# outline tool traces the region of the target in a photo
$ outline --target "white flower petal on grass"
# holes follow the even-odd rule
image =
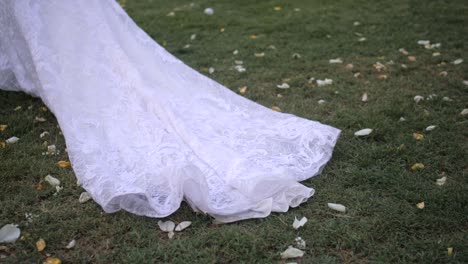
[[[197,36],[196,34],[192,34],[190,38],[190,40],[195,40]]]
[[[321,86],[330,85],[334,82],[332,81],[334,80],[326,78],[325,80],[318,80],[316,81],[318,86]]]
[[[448,177],[444,176],[443,177],[436,180],[436,184],[440,186],[444,185],[446,182],[447,178]]]
[[[287,89],[290,88],[289,84],[285,83],[281,83],[283,84],[277,85],[277,88],[283,89]]]
[[[428,40],[421,40],[417,41],[417,44],[422,45],[426,45],[430,44],[430,41]]]
[[[234,68],[239,72],[241,73],[246,71],[246,67],[245,69],[242,65],[236,65]]]
[[[193,223],[189,221],[184,221],[180,223],[175,227],[175,231],[179,232],[185,229],[191,225]]]
[[[417,95],[414,97],[414,101],[417,103],[418,103],[423,100],[424,100],[424,97],[419,95]]]
[[[359,21],[355,21],[353,24],[353,26],[359,26],[360,24],[360,22]]]
[[[400,117],[399,121],[402,122],[406,121],[407,120],[403,117]]]
[[[461,115],[467,115],[468,113],[468,108],[466,108],[462,110],[460,114]]]
[[[17,225],[9,224],[5,224],[0,230],[0,243],[14,243],[19,237],[21,232]]]
[[[334,59],[330,59],[329,62],[331,64],[338,64],[343,63],[343,62],[341,58],[338,58]]]
[[[263,52],[259,53],[254,53],[254,56],[258,58],[264,57],[265,55],[265,53]]]
[[[318,100],[318,104],[324,104],[327,102],[323,99],[319,99],[321,100]]]
[[[50,175],[48,175],[43,179],[51,185],[55,187],[55,186],[59,186],[60,184],[60,180]]]
[[[240,52],[238,50],[234,50],[233,53],[233,55],[236,55]]]
[[[166,15],[170,17],[174,17],[175,16],[175,12],[170,12]]]
[[[236,60],[234,61],[236,65],[243,65],[243,61],[241,60]]]
[[[463,80],[463,82],[462,83],[467,86],[468,86],[468,80]]]
[[[293,53],[292,56],[293,59],[300,59],[301,57],[302,56],[298,53]]]
[[[373,129],[367,128],[360,130],[354,133],[355,136],[366,136],[372,133]]]
[[[51,145],[47,146],[47,154],[50,155],[55,155],[56,153],[56,146],[54,145]]]
[[[49,132],[45,131],[40,134],[40,138],[44,138],[44,137],[49,135]]]
[[[402,48],[401,47],[398,51],[404,55],[409,55],[409,53],[406,49]]]
[[[206,8],[204,11],[205,14],[208,15],[213,15],[214,14],[214,10],[211,8]]]
[[[36,116],[35,119],[35,121],[40,122],[44,122],[47,120],[45,118]]]
[[[427,131],[431,131],[435,129],[437,127],[435,125],[431,125],[427,127],[426,128],[425,130]]]
[[[74,239],[70,241],[65,248],[68,249],[69,249],[73,248],[76,244],[76,239],[75,241]]]
[[[361,98],[362,103],[363,102],[367,102],[368,100],[368,94],[366,93],[364,93]]]
[[[362,37],[358,39],[359,42],[363,42],[367,40],[365,37]]]
[[[345,213],[346,211],[346,207],[343,205],[341,204],[329,203],[327,204],[329,208],[337,211]]]
[[[212,67],[209,68],[209,73],[212,74],[215,72],[215,69]]]
[[[83,192],[80,194],[79,201],[80,203],[84,203],[91,199],[91,197],[89,193],[87,192]]]
[[[192,46],[190,44],[186,44],[183,48],[184,49],[188,49]]]
[[[435,52],[431,55],[434,57],[440,56],[442,54],[439,52]]]
[[[7,144],[13,144],[19,141],[19,138],[14,136],[12,137],[11,137],[5,141]]]
[[[304,241],[301,237],[297,237],[295,240],[297,248],[301,249],[305,249],[306,248],[306,244],[305,239]]]
[[[295,216],[295,219],[293,223],[293,228],[296,229],[297,229],[305,225],[307,222],[308,221],[306,217],[302,217],[299,221]]]
[[[175,223],[171,221],[168,221],[164,222],[160,220],[159,222],[158,220],[158,225],[161,230],[161,231],[166,232],[170,232],[174,231],[175,227]]]
[[[169,231],[171,232],[168,232],[168,238],[171,239],[173,238],[175,233],[173,231]]]
[[[453,65],[457,65],[462,63],[463,61],[463,59],[457,59],[451,63],[455,64]]]
[[[304,254],[304,252],[303,251],[298,249],[291,246],[289,246],[288,249],[281,253],[281,257],[282,259],[286,259],[302,257]]]

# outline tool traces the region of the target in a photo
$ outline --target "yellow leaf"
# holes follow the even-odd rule
[[[449,247],[448,249],[447,247],[447,252],[448,256],[452,256],[453,252],[453,247]]]
[[[36,243],[36,247],[39,252],[43,251],[46,246],[46,242],[42,239],[39,239]]]
[[[424,164],[420,163],[415,163],[411,168],[412,171],[414,171],[422,169],[425,167]]]
[[[279,107],[275,106],[271,107],[272,110],[279,112],[281,112],[281,109]]]
[[[0,143],[0,148],[5,148],[6,147],[6,143],[2,141]]]
[[[424,209],[425,205],[424,202],[421,202],[416,205],[418,207],[416,208],[423,209]]]
[[[413,138],[417,140],[422,140],[424,137],[424,135],[419,133],[413,133]]]
[[[60,264],[62,263],[60,259],[56,258],[49,257],[42,263],[45,264]]]
[[[6,130],[6,129],[8,126],[9,125],[1,124],[0,127],[0,132]]]
[[[274,9],[275,11],[279,11],[283,9],[282,8],[281,6],[275,6]]]
[[[66,161],[60,161],[56,164],[60,167],[63,168],[70,166],[70,162]]]
[[[244,86],[239,88],[239,92],[242,94],[245,94],[247,91],[247,86]]]

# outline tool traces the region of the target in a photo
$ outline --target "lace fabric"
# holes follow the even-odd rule
[[[221,222],[230,222],[250,218],[264,217],[273,212],[284,212],[312,197],[314,190],[297,182],[318,174],[330,158],[340,131],[335,128],[289,114],[276,112],[238,95],[227,88],[192,69],[166,51],[139,28],[114,0],[75,1],[71,0],[5,0],[0,2],[0,89],[22,91],[41,98],[57,118],[64,135],[70,159],[77,178],[94,199],[108,213],[122,209],[140,215],[155,217],[165,217],[176,211],[184,199],[194,210],[209,214]]]

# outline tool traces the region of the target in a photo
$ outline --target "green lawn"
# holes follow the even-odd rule
[[[125,212],[105,215],[95,202],[79,203],[80,188],[71,169],[57,167],[57,160],[67,160],[63,138],[52,113],[41,110],[42,101],[20,93],[0,92],[0,124],[9,125],[0,135],[0,142],[14,135],[21,138],[19,142],[0,149],[0,227],[9,223],[18,223],[23,235],[15,244],[0,244],[0,263],[41,263],[48,254],[68,263],[285,263],[279,256],[300,235],[307,243],[304,258],[292,260],[301,263],[468,263],[468,203],[467,156],[468,116],[459,114],[468,104],[468,86],[462,82],[468,79],[468,3],[464,0],[398,0],[388,1],[340,0],[238,1],[220,0],[197,1],[193,7],[190,1],[126,0],[125,8],[138,25],[169,51],[191,66],[235,91],[247,85],[246,97],[269,107],[276,106],[287,112],[335,126],[343,130],[333,157],[321,175],[303,183],[316,189],[316,195],[305,204],[286,213],[224,225],[215,225],[210,217],[193,213],[186,204],[168,219],[178,222],[189,219],[193,225],[170,240],[157,227],[157,219],[136,216]],[[54,196],[55,189],[44,182],[42,191],[36,188],[48,173],[62,180],[64,189]],[[44,139],[62,152],[57,156],[44,156]],[[349,209],[345,214],[327,209],[327,202],[342,203]],[[291,226],[295,216],[308,218],[309,222],[297,231]],[[310,77],[334,80],[332,85],[318,87],[315,82],[309,83]],[[417,40],[429,40],[442,46],[431,50],[417,44]],[[363,128],[375,129],[369,137],[357,138],[353,133]],[[42,237],[48,244],[43,252],[37,252],[35,242]],[[242,60],[247,71],[242,74],[233,69],[236,60]],[[448,178],[445,185],[439,186],[434,182],[444,175]],[[400,50],[404,47],[417,61],[410,61]],[[414,163],[424,163],[424,169],[416,171],[410,169]],[[78,242],[72,250],[64,248],[72,238]],[[216,13],[210,17],[202,12],[207,7],[212,7]],[[291,89],[279,90],[275,85],[288,82]],[[379,73],[373,65],[379,61],[386,67]],[[330,64],[329,59],[342,58],[343,64]],[[416,105],[413,98],[417,95],[427,97]],[[36,116],[46,117],[47,122],[33,122]],[[413,139],[413,133],[424,134],[423,140]],[[361,102],[362,93],[368,93],[369,102]],[[45,130],[51,135],[45,139],[38,137]],[[459,58],[466,60],[457,65],[450,63]],[[438,126],[432,131],[424,131],[428,125]],[[26,213],[33,213],[32,222],[25,218]],[[426,204],[422,210],[415,205],[421,202]],[[451,256],[446,252],[450,246],[454,250]],[[266,53],[259,59],[253,53]],[[209,67],[216,69],[214,73],[208,74]],[[300,54],[300,58],[291,58],[294,53]],[[436,94],[431,101],[427,99],[430,94]],[[351,62],[353,69],[345,68]],[[196,33],[195,41],[189,38]]]

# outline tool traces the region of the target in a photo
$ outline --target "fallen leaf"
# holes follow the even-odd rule
[[[418,103],[423,100],[424,100],[424,97],[419,95],[417,95],[414,97],[414,101],[417,103]]]
[[[292,227],[293,225],[293,228],[297,230],[299,228],[305,225],[307,222],[308,221],[306,217],[303,217],[299,220],[295,217],[294,221]]]
[[[348,70],[352,70],[354,67],[354,65],[352,64],[348,64],[344,67]]]
[[[168,221],[164,222],[160,220],[159,222],[158,220],[158,225],[161,230],[161,231],[166,232],[171,232],[173,231],[175,227],[175,223],[171,221]]]
[[[419,133],[413,133],[413,138],[417,140],[421,140],[424,139],[424,135]]]
[[[286,89],[290,88],[289,84],[287,83],[281,83],[283,84],[277,85],[277,88],[284,89]]]
[[[256,58],[260,58],[265,56],[265,53],[263,52],[261,53],[254,53],[254,55]]]
[[[414,171],[424,169],[425,165],[424,167],[424,164],[420,163],[415,163],[415,164],[411,166],[411,170]]]
[[[435,125],[431,125],[427,127],[426,128],[425,130],[427,131],[431,131],[435,129],[437,127]]]
[[[345,213],[346,211],[346,207],[343,205],[341,204],[329,203],[327,204],[329,208],[337,211]]]
[[[365,128],[365,129],[360,130],[354,133],[355,136],[366,136],[372,133],[373,130],[369,128]]]
[[[361,73],[358,72],[354,74],[355,79],[356,78],[360,78],[361,74]]]
[[[453,247],[449,247],[448,249],[447,247],[447,252],[448,256],[452,256],[453,252]]]
[[[276,106],[272,106],[271,109],[278,112],[281,112],[281,109],[280,108]]]
[[[416,208],[423,209],[424,209],[425,205],[425,203],[423,202],[418,203],[416,206],[418,207]]]
[[[62,168],[63,168],[67,167],[71,165],[71,163],[67,161],[60,161],[56,163],[58,164],[57,165]]]
[[[0,230],[0,243],[14,243],[20,236],[21,232],[19,228],[16,225],[12,224],[5,224]]]
[[[447,177],[445,176],[441,177],[443,178],[436,179],[436,184],[440,186],[444,185],[446,183]]]
[[[0,141],[0,148],[6,148],[6,142]]]
[[[4,124],[1,124],[0,127],[0,132],[5,131],[7,129],[8,125]]]
[[[47,257],[45,261],[44,260],[43,264],[60,264],[62,263],[60,259],[59,258]]]
[[[302,257],[304,254],[304,252],[298,249],[291,246],[289,246],[288,249],[281,253],[281,257],[282,259],[286,259]]]
[[[42,238],[40,239],[36,242],[36,246],[37,250],[38,251],[40,252],[44,250],[46,246],[46,244],[45,240],[43,240]]]
[[[245,94],[247,91],[247,86],[242,86],[244,87],[240,87],[239,90],[240,94]]]
[[[386,66],[383,64],[379,62],[377,62],[373,64],[374,69],[378,72],[380,72],[386,69]]]
[[[180,223],[175,227],[175,231],[179,232],[185,229],[191,225],[193,223],[189,221],[184,221]]]
[[[84,203],[88,201],[92,198],[88,192],[82,192],[80,195],[79,199],[79,203]]]
[[[71,249],[71,248],[75,247],[76,243],[76,239],[75,241],[74,239],[70,241],[65,248],[67,249]]]
[[[51,185],[55,187],[55,186],[59,186],[60,184],[60,180],[50,175],[48,175],[43,179]]]
[[[362,103],[363,102],[367,102],[368,100],[368,94],[366,93],[364,93],[361,98]]]
[[[5,141],[7,144],[13,144],[19,141],[19,138],[14,136],[12,137],[11,137]]]
[[[408,60],[411,62],[415,62],[417,60],[415,56],[408,56]]]

